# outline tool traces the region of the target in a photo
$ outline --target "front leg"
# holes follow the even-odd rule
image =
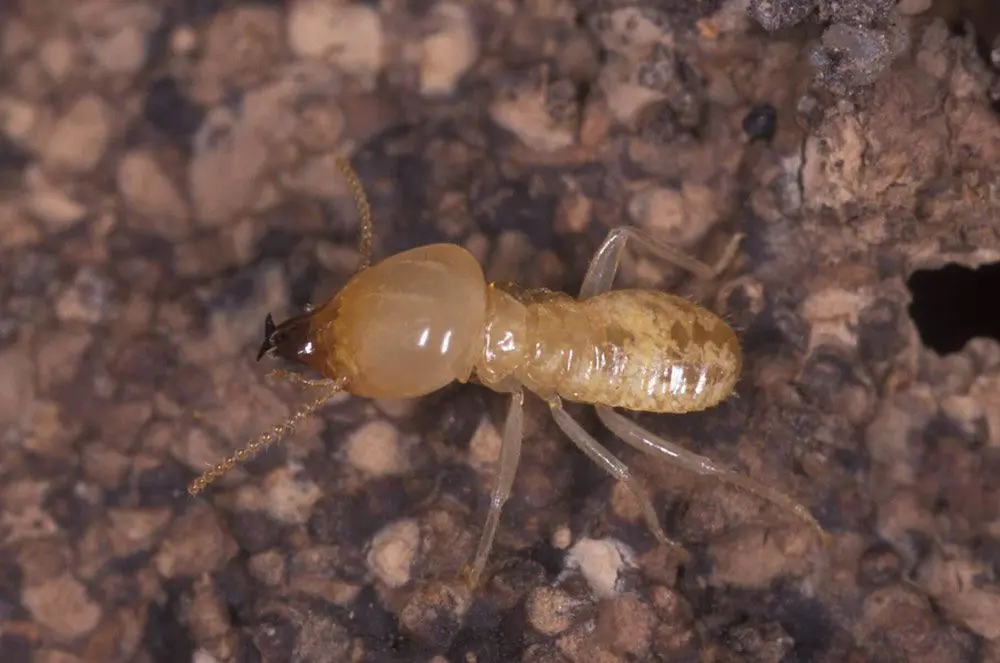
[[[487,517],[473,561],[463,572],[466,582],[473,587],[477,586],[494,543],[503,507],[510,495],[520,457],[523,434],[523,393],[520,388],[512,392],[500,448],[499,467]]]
[[[744,236],[740,233],[735,235],[718,261],[712,266],[691,257],[680,250],[638,228],[629,226],[612,229],[592,259],[579,294],[579,299],[583,300],[610,290],[619,267],[621,256],[627,242],[630,238],[664,261],[693,273],[697,277],[708,280],[716,278],[732,261]]]

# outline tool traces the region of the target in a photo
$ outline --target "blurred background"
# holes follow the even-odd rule
[[[1000,266],[998,209],[1000,17],[994,2],[911,0],[381,0],[6,0],[0,3],[0,659],[3,663],[428,662],[1000,662]],[[488,506],[506,400],[476,385],[456,385],[414,402],[338,397],[291,436],[192,499],[185,487],[197,474],[288,416],[305,398],[296,387],[266,378],[274,364],[254,362],[267,312],[280,320],[331,297],[357,267],[358,216],[349,188],[333,164],[338,155],[352,162],[373,203],[375,260],[430,241],[460,243],[482,262],[488,278],[576,293],[593,252],[613,226],[635,224],[710,263],[738,232],[746,237],[720,280],[707,284],[643,254],[626,255],[617,285],[677,291],[727,318],[743,342],[745,368],[735,396],[711,411],[681,416],[634,415],[643,425],[801,500],[833,537],[825,550],[802,523],[746,493],[640,457],[601,428],[590,409],[572,405],[570,412],[633,468],[650,490],[666,531],[692,553],[684,563],[649,534],[634,499],[561,436],[540,400],[528,399],[524,453],[483,586],[473,593],[455,577],[474,550]]]

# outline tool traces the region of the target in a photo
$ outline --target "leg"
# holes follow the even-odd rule
[[[345,178],[353,194],[359,215],[360,230],[359,249],[361,256],[359,271],[366,268],[370,265],[372,253],[373,227],[373,221],[369,203],[362,184],[356,172],[346,159],[337,158],[336,163],[337,167]]]
[[[623,226],[612,230],[592,259],[578,298],[585,299],[610,290],[619,266],[621,255],[627,241],[631,238],[652,253],[667,262],[690,272],[700,278],[708,280],[713,279],[731,262],[743,238],[743,234],[737,234],[730,242],[725,251],[715,265],[710,266],[687,255],[678,249],[635,227]]]
[[[599,417],[606,426],[626,443],[652,456],[666,460],[675,465],[702,475],[710,475],[737,486],[786,510],[802,520],[817,532],[824,546],[829,543],[829,536],[805,507],[787,495],[760,483],[742,474],[719,467],[709,459],[682,448],[650,432],[607,406],[599,405],[595,407]]]
[[[463,573],[468,584],[473,587],[477,586],[493,545],[503,507],[510,494],[518,465],[521,451],[523,431],[523,392],[519,390],[512,393],[500,448],[499,469],[497,473],[496,484],[493,490],[488,514],[472,564],[466,567]]]
[[[295,373],[281,369],[274,369],[268,373],[268,376],[277,379],[285,380],[291,383],[304,388],[314,388],[328,386],[336,381],[328,378],[313,379],[307,378]]]
[[[614,478],[625,483],[637,500],[650,529],[658,541],[676,549],[682,556],[686,554],[682,546],[668,538],[663,530],[648,494],[624,463],[614,456],[581,427],[563,408],[559,399],[555,398],[549,402],[552,414],[558,426],[586,455]]]

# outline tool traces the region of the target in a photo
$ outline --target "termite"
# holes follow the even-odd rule
[[[828,535],[805,507],[787,495],[650,432],[613,409],[675,414],[704,411],[731,396],[742,369],[742,350],[734,330],[720,317],[681,296],[639,289],[611,290],[622,254],[630,239],[667,262],[705,279],[715,279],[732,258],[740,239],[738,235],[715,266],[703,263],[633,226],[613,229],[593,256],[577,297],[555,291],[488,282],[478,261],[464,248],[450,243],[415,247],[371,265],[372,214],[359,177],[345,160],[337,162],[353,193],[360,217],[360,268],[330,301],[278,324],[267,314],[264,340],[256,357],[274,356],[320,373],[318,380],[281,370],[271,373],[315,391],[318,396],[274,428],[202,474],[188,486],[194,496],[234,466],[284,437],[338,392],[369,398],[416,398],[455,382],[475,382],[510,397],[501,440],[498,474],[474,559],[463,569],[467,581],[475,587],[486,567],[504,505],[509,497],[521,453],[524,393],[531,392],[546,402],[557,426],[593,461],[632,492],[655,539],[684,555],[684,547],[666,536],[649,496],[627,465],[613,455],[564,410],[563,401],[593,405],[601,422],[629,446],[697,474],[714,476],[781,507],[807,523],[826,544]]]

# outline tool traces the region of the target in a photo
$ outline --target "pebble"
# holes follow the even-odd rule
[[[131,75],[137,73],[146,62],[148,51],[148,38],[160,26],[161,10],[152,3],[109,3],[103,0],[92,0],[75,8],[75,14],[82,33],[82,42],[90,54],[105,71],[119,75]]]
[[[22,602],[42,628],[48,631],[59,641],[69,642],[89,633],[97,626],[101,616],[100,606],[90,598],[84,586],[67,572],[40,584],[25,588],[22,592]]]
[[[628,660],[643,660],[648,653],[652,637],[653,628],[656,620],[650,606],[633,596],[621,596],[602,604],[597,622],[596,636],[604,646],[613,651],[625,655]]]
[[[710,188],[703,185],[686,183],[680,190],[662,187],[653,187],[635,194],[630,200],[628,206],[629,215],[639,225],[648,230],[655,236],[679,248],[686,249],[693,246],[702,239],[719,219],[715,204],[717,197]]]
[[[475,63],[479,56],[479,43],[469,10],[466,6],[455,2],[440,2],[432,9],[430,18],[435,28],[424,40],[421,47],[420,82],[421,94],[426,97],[450,95],[454,92],[461,78]]]
[[[108,515],[110,525],[108,533],[109,542],[112,555],[119,558],[130,556],[140,551],[147,550],[153,545],[155,536],[167,526],[173,516],[172,510],[168,508],[152,509],[143,509],[122,508],[111,510]]]
[[[292,468],[282,467],[269,474],[266,484],[267,497],[266,510],[271,517],[280,522],[288,524],[301,524],[307,522],[314,506],[321,496],[321,489],[311,480],[294,476]]]
[[[502,440],[501,434],[489,416],[485,414],[481,419],[469,443],[469,461],[473,468],[480,472],[493,472],[497,461],[499,457]]]
[[[227,539],[220,526],[219,520],[213,509],[209,505],[197,504],[184,513],[172,522],[166,536],[154,558],[155,567],[164,578],[194,577],[214,570],[220,567],[227,556]]]
[[[91,267],[86,266],[78,270],[73,282],[57,297],[55,304],[56,317],[63,322],[80,322],[94,324],[109,316],[113,285],[108,278]]]
[[[45,41],[39,50],[38,57],[43,67],[54,82],[59,83],[65,80],[71,70],[76,57],[74,42],[63,36],[56,36]]]
[[[993,565],[963,558],[965,553],[955,545],[948,553],[935,552],[921,566],[917,573],[917,583],[929,593],[941,608],[972,631],[988,641],[1000,641],[1000,586]]]
[[[412,567],[421,543],[421,534],[418,522],[413,519],[405,519],[394,522],[383,528],[373,537],[370,550],[367,556],[367,564],[370,572],[391,588],[397,588],[405,585],[410,581]]]
[[[218,226],[250,207],[256,200],[262,176],[268,163],[268,151],[253,127],[248,127],[241,116],[228,108],[217,107],[208,114],[194,137],[194,153],[188,167],[187,182],[196,220],[206,226]]]
[[[88,211],[87,207],[74,199],[48,180],[42,170],[36,166],[31,166],[25,174],[25,184],[30,190],[27,196],[26,207],[32,216],[41,221],[50,233],[60,233],[84,218]]]
[[[411,634],[419,641],[434,648],[442,649],[448,646],[459,631],[472,602],[471,590],[464,583],[454,584],[444,584],[437,581],[419,585],[399,613],[399,622],[402,629]]]
[[[573,125],[553,116],[546,99],[546,95],[540,81],[535,84],[525,83],[515,88],[508,94],[502,94],[489,106],[489,114],[494,123],[513,134],[527,147],[540,153],[550,153],[573,145],[576,139]]]
[[[156,224],[157,229],[164,229],[166,236],[175,239],[181,239],[181,234],[175,231],[170,233],[170,226],[185,228],[189,212],[187,205],[179,190],[148,151],[131,151],[123,157],[119,163],[117,174],[118,190],[129,207],[139,215],[153,221],[160,220],[168,222],[164,224]]]
[[[13,347],[0,353],[0,427],[9,427],[20,421],[29,404],[34,401],[35,395],[34,366],[31,360],[19,347]]]
[[[550,587],[539,587],[531,591],[526,602],[526,612],[528,620],[532,627],[540,633],[549,636],[554,636],[566,630],[572,626],[579,611],[586,603],[574,597],[561,589]]]
[[[371,476],[376,477],[397,474],[405,469],[404,454],[400,444],[398,429],[388,421],[376,420],[365,424],[351,434],[346,443],[346,453],[348,462],[354,467]]]
[[[715,586],[726,585],[743,589],[759,590],[768,587],[779,577],[802,574],[808,568],[810,551],[815,540],[815,533],[805,527],[763,529],[759,527],[747,527],[714,541],[710,548],[714,563],[710,583]]]
[[[23,146],[29,143],[31,132],[35,125],[37,117],[37,112],[34,106],[28,102],[11,96],[1,96],[0,101],[0,130],[13,142],[18,145]]]
[[[302,0],[291,7],[288,19],[288,38],[291,49],[298,57],[321,59],[333,64],[345,73],[356,78],[368,87],[372,86],[386,63],[386,48],[381,17],[375,9],[363,4],[342,4],[334,0]]]
[[[583,538],[569,550],[565,562],[566,570],[579,570],[597,598],[602,599],[611,598],[618,593],[619,575],[628,567],[634,566],[632,552],[625,544],[611,538],[599,539]]]
[[[914,16],[928,11],[933,6],[933,0],[901,0],[896,4],[895,11],[901,15],[906,16]]]
[[[56,170],[64,170],[76,173],[87,173],[94,169],[104,155],[111,137],[111,124],[113,120],[113,111],[101,97],[95,94],[85,94],[76,101],[63,116],[58,119],[44,148],[42,158],[48,168]]]
[[[250,557],[248,564],[249,572],[255,579],[267,586],[278,586],[284,581],[286,573],[286,564],[285,555],[277,550],[269,550]]]

